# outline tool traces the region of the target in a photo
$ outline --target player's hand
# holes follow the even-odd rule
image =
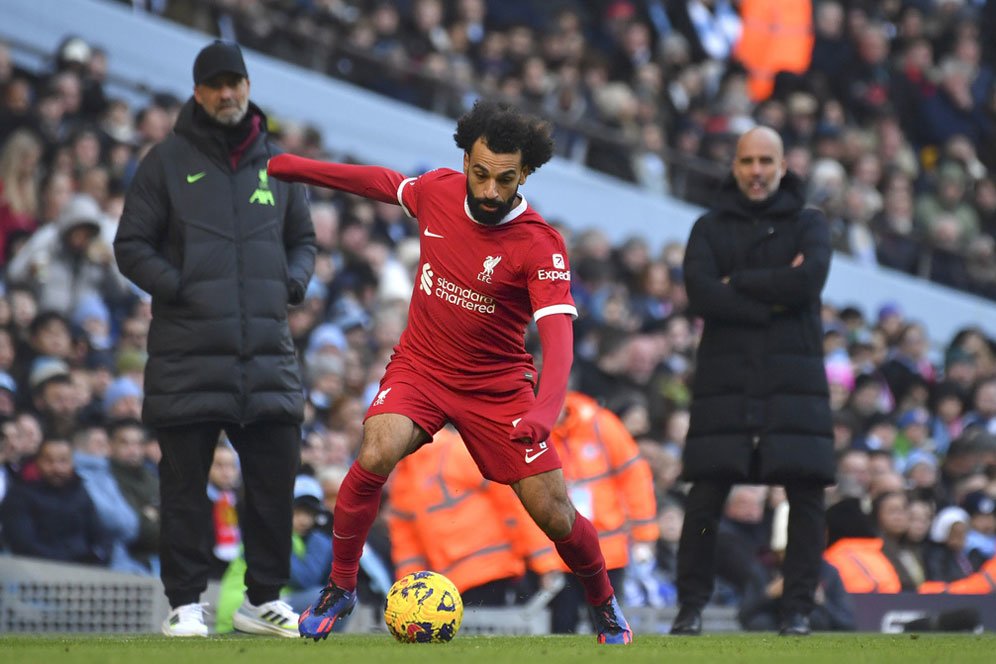
[[[532,418],[528,413],[516,424],[510,435],[510,441],[528,444],[535,444],[546,441],[550,434],[551,426]]]
[[[795,268],[801,266],[804,261],[804,256],[800,251],[793,259],[791,263],[791,267]]]

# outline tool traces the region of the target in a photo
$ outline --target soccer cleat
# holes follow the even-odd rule
[[[298,623],[300,636],[317,640],[326,638],[338,620],[350,614],[356,605],[357,599],[356,590],[348,591],[341,588],[330,580],[322,590],[317,603],[307,608],[300,616]]]
[[[162,631],[166,636],[175,637],[207,637],[208,629],[204,617],[204,604],[192,603],[173,608],[162,624]]]
[[[233,625],[236,630],[247,633],[263,635],[273,635],[292,638],[298,637],[297,625],[299,617],[288,604],[280,600],[269,601],[254,607],[246,598],[233,616]]]
[[[590,607],[592,618],[597,634],[597,640],[599,644],[628,644],[632,642],[633,634],[623,614],[614,594],[608,601],[601,605]]]

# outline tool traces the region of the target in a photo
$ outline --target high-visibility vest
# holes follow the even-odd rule
[[[948,583],[937,581],[927,581],[918,588],[918,592],[926,594],[946,593],[957,594],[991,594],[996,593],[996,558],[991,558],[983,564],[979,571],[962,579]]]
[[[635,542],[656,543],[659,533],[656,517],[656,501],[651,470],[640,454],[638,446],[619,418],[587,396],[577,392],[569,392],[565,401],[565,415],[552,431],[550,438],[561,460],[570,496],[577,509],[592,522],[598,534],[607,569],[618,569],[628,565],[630,545]]]
[[[447,428],[438,433],[432,442],[401,461],[392,475],[388,489],[387,518],[396,578],[424,569],[436,571],[449,577],[461,592],[495,580],[522,577],[528,567],[541,574],[558,568],[559,559],[552,544],[531,520],[511,488],[484,479],[459,435]]]
[[[850,593],[897,593],[901,591],[901,583],[895,568],[882,551],[883,541],[877,538],[845,538],[837,541],[824,552],[824,559],[838,570],[845,588]]]
[[[807,71],[811,62],[813,45],[812,0],[743,0],[740,7],[742,20],[742,35],[734,49],[734,55],[744,66],[748,74],[748,95],[756,102],[769,98],[773,90],[775,76],[780,70],[800,74]]]

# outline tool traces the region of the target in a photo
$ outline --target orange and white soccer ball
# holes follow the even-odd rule
[[[455,637],[461,625],[463,614],[463,602],[457,587],[446,577],[433,571],[420,571],[406,575],[393,584],[387,596],[385,619],[388,629],[397,640],[406,643],[433,643],[448,642]]]

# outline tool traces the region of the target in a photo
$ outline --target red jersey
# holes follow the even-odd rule
[[[523,380],[536,381],[535,369],[523,343],[528,322],[553,314],[578,315],[570,291],[570,270],[563,238],[523,199],[497,226],[483,225],[473,219],[466,203],[466,175],[450,169],[437,169],[412,179],[384,167],[326,163],[280,154],[267,164],[271,176],[342,190],[377,200],[399,204],[419,225],[421,256],[406,328],[392,358],[455,389],[503,393],[518,388]]]
[[[407,325],[393,358],[432,375],[454,389],[506,391],[510,381],[521,381],[526,374],[535,383],[535,368],[523,342],[528,321],[552,314],[578,315],[570,291],[570,270],[563,238],[523,199],[498,226],[483,225],[473,219],[466,203],[466,176],[451,169],[439,169],[401,181],[396,197],[408,215],[419,220],[421,254]]]

